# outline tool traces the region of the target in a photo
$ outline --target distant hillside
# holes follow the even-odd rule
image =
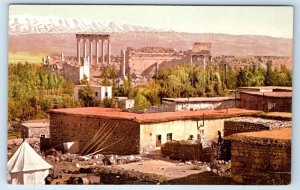
[[[274,38],[265,36],[245,35],[210,34],[183,33],[173,32],[114,32],[109,34],[111,34],[112,54],[116,55],[120,55],[120,50],[129,46],[134,47],[143,47],[147,46],[176,48],[174,49],[185,51],[191,48],[194,42],[212,42],[212,55],[234,55],[238,56],[243,55],[263,55],[286,56],[290,56],[292,53],[292,40],[283,38]],[[62,52],[68,55],[76,55],[76,42],[75,33],[30,33],[26,34],[19,34],[9,35],[9,52],[15,52],[22,51],[34,53],[45,53],[49,54]]]

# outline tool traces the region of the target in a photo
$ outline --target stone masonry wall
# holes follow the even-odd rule
[[[101,142],[106,142],[100,147],[102,148],[106,147],[119,140],[124,139],[122,141],[110,147],[103,152],[103,154],[116,154],[123,155],[138,154],[139,152],[140,141],[139,124],[131,121],[114,119],[107,119],[101,118],[76,115],[68,115],[64,114],[50,113],[50,135],[52,147],[53,146],[59,145],[58,148],[62,149],[62,143],[66,142],[75,141],[79,141],[79,146],[80,150],[91,141],[91,140],[97,133],[100,129],[102,131],[99,138],[108,136],[110,132],[109,128],[117,127],[115,129],[107,139],[102,139]],[[92,152],[96,150],[95,147]]]
[[[127,70],[130,69],[130,71],[132,74],[145,76],[154,76],[154,75],[156,71],[156,64],[161,64],[162,62],[166,62],[174,60],[177,60],[182,58],[181,56],[171,55],[159,55],[153,54],[154,55],[148,54],[150,55],[129,55],[129,59],[128,57],[127,62],[128,67]]]
[[[250,122],[237,121],[233,121],[227,120],[228,121],[224,121],[224,137],[237,133],[246,132],[251,132],[265,130],[269,130],[270,127],[263,124]]]
[[[46,138],[49,137],[49,127],[23,127],[25,126],[21,127],[24,128],[21,130],[25,133],[25,137],[28,138],[39,138],[42,136],[40,135],[45,135]]]
[[[259,95],[244,93],[240,93],[240,97],[241,101],[240,106],[242,109],[259,110],[270,112],[291,112],[292,106],[292,98],[282,97],[270,97]]]
[[[238,183],[243,184],[289,184],[291,175],[291,146],[290,142],[287,144],[277,144],[273,142],[263,144],[249,143],[244,143],[240,141],[233,141],[231,147],[231,171],[233,180]]]
[[[165,143],[161,148],[161,153],[163,156],[167,156],[171,159],[178,160],[189,160],[208,161],[209,159],[209,155],[207,155],[207,152],[204,156],[204,152],[202,150],[202,144],[200,143],[193,144],[174,142],[168,142],[170,143]]]

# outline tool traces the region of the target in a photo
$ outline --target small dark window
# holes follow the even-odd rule
[[[95,92],[95,96],[98,97],[98,92]]]
[[[105,97],[108,97],[108,92],[105,92]]]
[[[172,133],[168,133],[167,136],[167,142],[171,142],[172,140]]]

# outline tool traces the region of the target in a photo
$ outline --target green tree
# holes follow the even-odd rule
[[[81,89],[78,91],[78,97],[80,101],[82,101],[84,107],[88,107],[96,105],[95,104],[95,97],[93,89],[88,85],[86,86],[85,86]]]
[[[115,108],[116,107],[116,103],[115,103],[114,99],[105,97],[100,103],[99,105],[100,107],[109,108]]]
[[[80,81],[80,84],[83,85],[89,85],[88,77],[84,74],[83,73],[83,77]]]
[[[72,97],[73,93],[73,85],[70,81],[65,79],[61,76],[54,73],[47,73],[41,65],[30,64],[9,64],[8,69],[9,74],[8,99],[8,106],[9,121],[45,118],[47,110],[53,108],[52,103],[50,99],[46,102],[44,99],[46,95],[51,95],[59,97],[64,96],[72,99],[72,103],[74,101]],[[72,106],[69,101],[65,106]],[[59,107],[63,106],[63,104],[60,104]]]
[[[103,70],[102,76],[103,74],[102,78],[103,78],[101,85],[104,86],[110,86],[109,75],[108,67],[104,67]]]
[[[266,69],[265,80],[264,84],[267,86],[272,86],[274,82],[273,79],[274,81],[274,75],[272,67],[272,63],[270,62],[269,61],[266,65],[267,67]]]
[[[139,93],[138,92],[134,99],[135,100],[134,109],[139,110],[149,108],[147,107],[151,106],[151,104],[147,98],[141,94]]]

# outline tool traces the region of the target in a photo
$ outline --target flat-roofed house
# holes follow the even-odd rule
[[[196,110],[206,110],[217,109],[238,108],[240,105],[240,100],[236,98],[232,97],[195,97],[191,98],[163,98],[162,101],[162,105],[169,108],[167,109],[173,111]]]
[[[192,135],[195,139],[200,138],[208,141],[216,139],[218,131],[223,131],[224,125],[224,121],[229,118],[241,116],[255,115],[262,112],[260,111],[239,109],[235,108],[219,110],[210,110],[171,112],[149,113],[138,114],[138,113],[125,112],[120,109],[115,109],[90,107],[84,108],[75,108],[55,109],[49,111],[50,117],[50,136],[52,146],[59,146],[66,142],[78,141],[81,152],[89,153],[104,148],[103,153],[126,155],[131,154],[137,154],[148,151],[155,148],[159,148],[164,143],[174,140],[186,140]]]

